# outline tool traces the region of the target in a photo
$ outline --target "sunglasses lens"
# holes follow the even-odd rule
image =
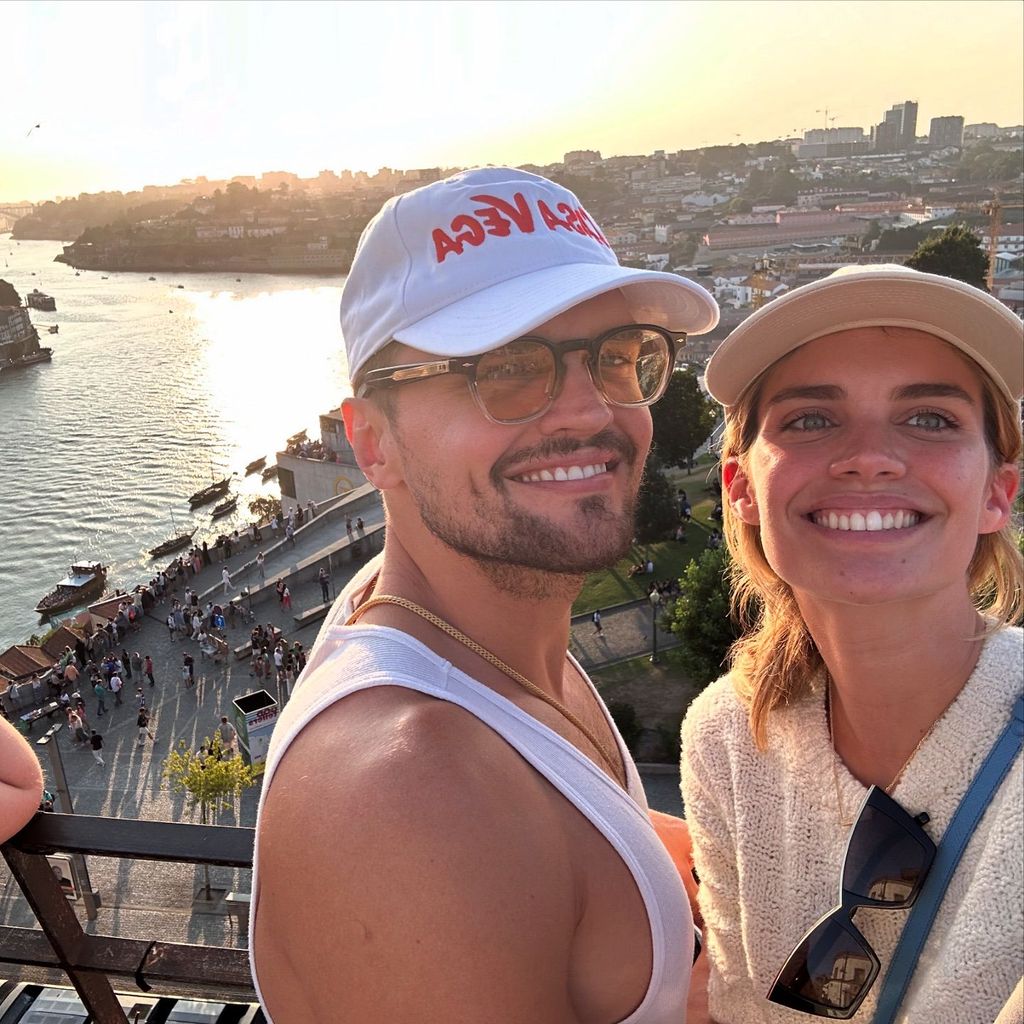
[[[515,341],[484,354],[477,365],[475,385],[480,400],[490,416],[501,422],[512,422],[527,418],[543,410],[548,404],[553,388],[555,376],[555,364],[553,354],[546,346],[527,339]]]
[[[865,805],[848,844],[842,883],[843,888],[864,899],[896,907],[910,904],[931,863],[932,855],[918,838],[881,809]]]
[[[778,975],[768,996],[771,1002],[808,1012],[813,1008],[828,1011],[820,1015],[844,1018],[852,1015],[877,973],[879,965],[858,933],[845,927],[843,921],[830,916],[823,919],[812,929],[790,957]]]
[[[624,406],[648,404],[658,396],[671,372],[674,359],[670,343],[662,334],[648,329],[632,327],[622,330],[604,340],[598,353],[597,373],[607,399],[614,404]]]

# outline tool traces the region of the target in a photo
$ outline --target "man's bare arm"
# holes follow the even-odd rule
[[[449,1024],[578,1024],[567,983],[572,942],[579,915],[571,856],[548,787],[502,740],[460,709],[404,691],[380,690],[350,696],[312,723],[288,752],[275,777],[265,805],[260,846],[260,890],[256,924],[257,975],[274,1024],[304,1024],[311,1020],[357,1020],[364,1024],[402,1024],[441,1020]]]
[[[32,817],[38,808],[43,788],[43,777],[39,763],[32,749],[7,721],[0,719],[0,841],[4,841],[21,829]]]

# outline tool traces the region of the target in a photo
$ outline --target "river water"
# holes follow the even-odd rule
[[[57,313],[31,312],[43,345],[54,347],[54,361],[0,375],[0,651],[40,630],[34,606],[77,558],[98,559],[111,566],[107,585],[129,588],[153,575],[148,550],[174,533],[198,526],[197,541],[247,522],[245,497],[278,494],[276,483],[263,484],[259,473],[243,478],[245,464],[265,454],[270,464],[287,437],[303,428],[318,437],[318,415],[337,406],[348,390],[338,317],[341,278],[220,274],[146,274],[75,270],[53,261],[62,244],[48,241],[17,241],[0,234],[0,275],[25,296],[35,286],[56,298]],[[231,492],[241,496],[237,513],[211,524],[210,505],[191,513],[186,497],[210,481],[235,471]],[[60,324],[56,336],[45,332],[50,323]]]

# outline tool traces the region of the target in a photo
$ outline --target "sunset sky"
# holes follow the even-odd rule
[[[1017,0],[989,2],[744,2],[623,2],[399,2],[57,3],[8,1],[0,5],[0,39],[4,40],[4,100],[0,107],[0,201],[37,200],[107,189],[128,189],[202,175],[214,178],[284,169],[308,176],[326,168],[355,170],[555,161],[569,149],[596,148],[605,156],[785,137],[825,124],[825,107],[835,126],[871,127],[895,101],[918,100],[920,135],[934,116],[961,114],[968,120],[1018,124],[1024,120],[1024,5]]]

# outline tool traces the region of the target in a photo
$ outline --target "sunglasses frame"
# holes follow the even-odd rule
[[[449,358],[368,370],[355,396],[362,399],[371,389],[395,387],[402,384],[449,374],[465,375],[471,392],[478,407],[489,421],[498,425],[520,425],[541,417],[547,412],[560,394],[565,375],[564,357],[575,351],[586,351],[588,355],[587,366],[594,385],[609,405],[624,408],[638,408],[652,405],[662,397],[668,385],[687,336],[686,332],[675,332],[657,325],[636,323],[617,326],[593,338],[572,339],[556,343],[535,335],[527,335],[508,341],[506,346],[526,341],[540,344],[553,354],[554,378],[548,392],[547,403],[539,410],[527,416],[513,419],[498,419],[488,411],[478,391],[476,377],[478,363],[494,349],[475,356]],[[653,396],[638,402],[626,403],[613,400],[608,395],[597,371],[595,377],[595,365],[600,347],[614,335],[627,330],[648,330],[659,334],[667,343],[669,355],[668,371]]]
[[[909,908],[914,904],[933,864],[937,847],[922,826],[929,820],[927,814],[912,816],[882,789],[871,785],[848,835],[840,877],[840,903],[821,917],[806,931],[780,969],[767,994],[768,1001],[811,1015],[833,1019],[849,1019],[856,1013],[878,976],[881,966],[877,954],[853,922],[853,912],[859,907],[896,910]],[[857,829],[864,827],[864,813],[869,809],[879,813],[895,827],[901,829],[920,846],[924,860],[923,867],[913,888],[904,900],[897,902],[876,900],[846,888],[844,882],[851,849]],[[839,926],[855,940],[871,962],[871,969],[860,985],[860,990],[848,1007],[838,1007],[820,1003],[796,992],[780,981],[794,959],[814,934],[827,926]]]

